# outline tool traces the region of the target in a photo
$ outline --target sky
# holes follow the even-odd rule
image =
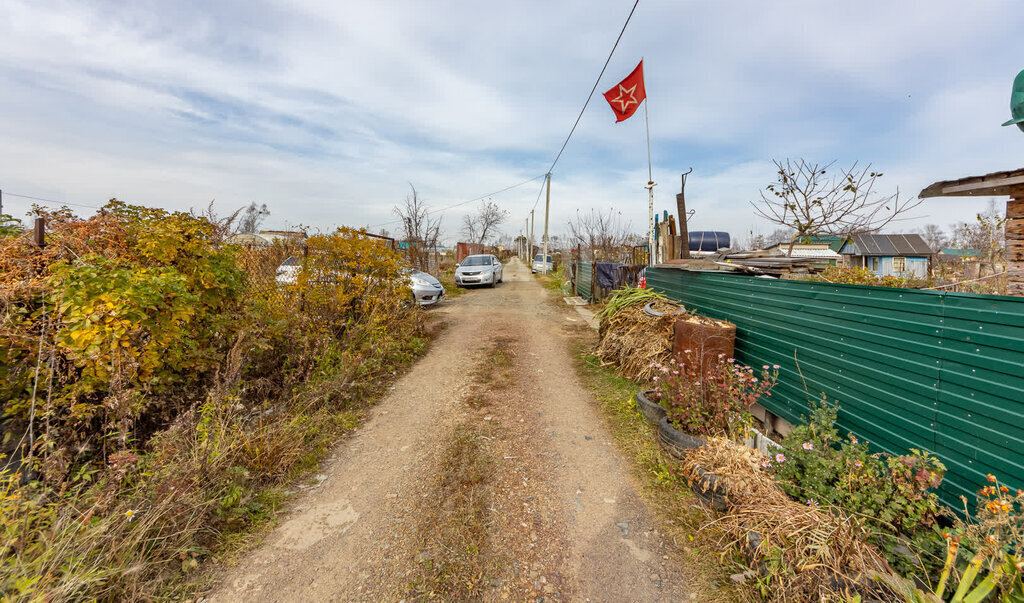
[[[14,194],[63,201],[85,216],[110,198],[177,211],[213,207],[223,214],[255,201],[271,210],[263,228],[329,230],[341,225],[398,231],[393,210],[414,189],[436,211],[538,178],[489,198],[510,212],[503,232],[517,235],[536,206],[536,237],[544,229],[540,176],[548,171],[596,79],[634,2],[594,0],[491,2],[434,2],[218,1],[6,0],[0,4],[0,184],[5,212],[22,218],[33,202]],[[1024,15],[1015,1],[713,2],[641,0],[577,129],[552,172],[550,226],[552,234],[564,233],[577,211],[617,211],[641,234],[647,231],[647,143],[642,112],[619,124],[602,96],[644,58],[656,211],[674,211],[681,173],[692,167],[685,191],[693,230],[726,230],[738,239],[776,227],[756,218],[750,204],[775,177],[772,159],[799,158],[848,165],[858,161],[884,173],[878,190],[914,196],[931,182],[1024,167],[1024,132],[999,125],[1008,119],[1012,79],[1024,66]],[[969,220],[987,206],[987,199],[929,199],[891,232]],[[440,213],[445,241],[457,241],[463,216],[480,204],[472,201]]]

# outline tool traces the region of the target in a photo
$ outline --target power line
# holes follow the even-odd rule
[[[542,174],[532,178],[490,193],[485,194],[475,198],[438,209],[426,211],[426,215],[441,213],[454,208],[491,197],[524,185],[539,179],[544,178],[546,174]],[[401,218],[387,222],[368,226],[368,228],[374,228],[402,222]]]
[[[549,174],[553,170],[570,140],[598,86],[603,75],[632,17],[640,0],[636,0],[616,40],[600,73],[569,134],[565,140],[555,159],[548,170]]]
[[[100,206],[89,205],[49,199],[32,196],[17,194],[4,191],[4,195],[49,203],[62,205],[66,205],[96,209],[101,209]]]

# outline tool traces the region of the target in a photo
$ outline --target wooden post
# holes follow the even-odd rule
[[[41,217],[37,217],[35,220],[32,240],[35,245],[41,249],[46,246],[45,239],[45,218]]]
[[[1005,232],[1007,269],[1008,273],[1007,284],[1007,295],[1024,296],[1024,186],[1017,186],[1010,190],[1011,199],[1007,202]]]
[[[686,176],[693,171],[691,166],[690,170],[682,175],[682,181],[681,192],[676,196],[678,219],[678,229],[681,242],[678,258],[689,259],[690,257],[687,215],[685,200],[685,190]]]

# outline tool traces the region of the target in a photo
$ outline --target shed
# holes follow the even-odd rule
[[[916,234],[861,234],[852,236],[840,249],[840,254],[847,257],[849,266],[867,268],[878,276],[906,276],[927,277],[929,262],[934,252],[921,236]]]

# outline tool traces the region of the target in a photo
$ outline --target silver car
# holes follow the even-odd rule
[[[531,273],[544,272],[553,272],[553,263],[551,255],[547,255],[547,262],[544,261],[544,254],[537,254],[534,258],[531,265]]]
[[[488,285],[493,288],[497,283],[502,282],[503,266],[496,256],[488,254],[467,256],[457,267],[454,276],[455,285],[462,287],[470,285]]]
[[[414,299],[419,305],[424,306],[435,304],[442,298],[445,292],[441,283],[434,277],[428,273],[416,270],[411,272],[409,276]]]

